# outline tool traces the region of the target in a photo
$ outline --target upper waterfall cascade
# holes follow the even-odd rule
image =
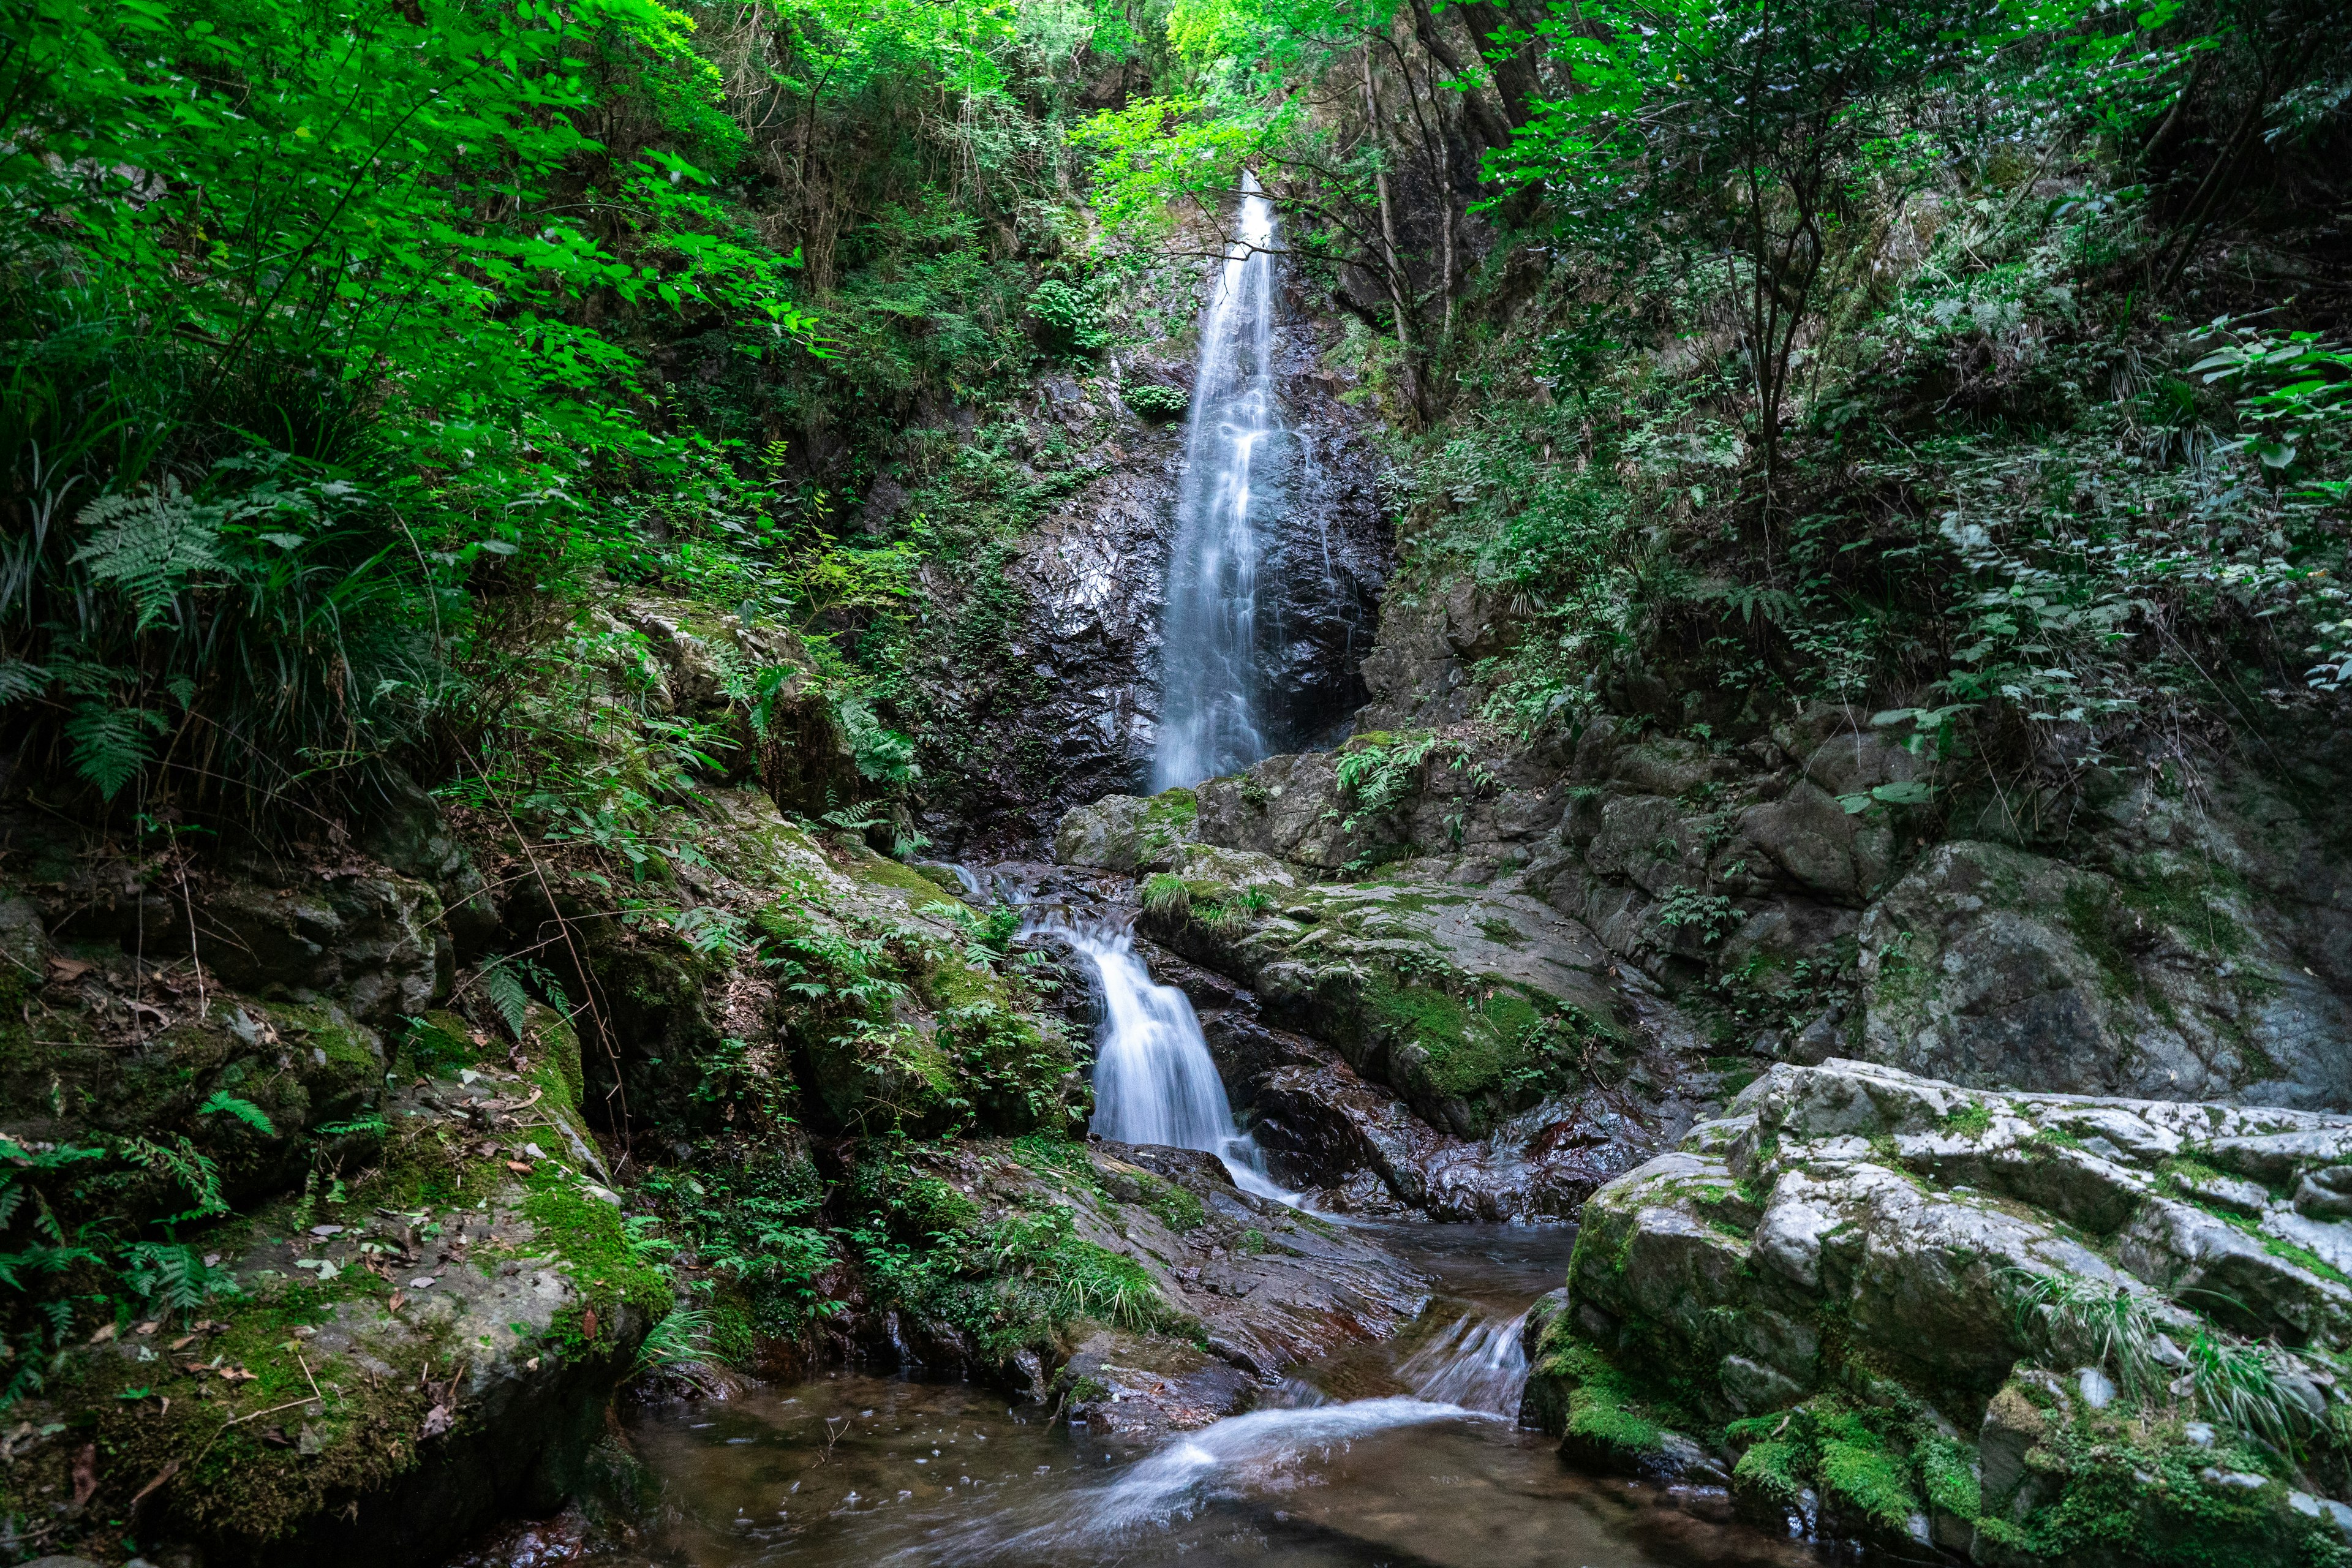
[[[1156,792],[1236,771],[1265,755],[1256,578],[1262,545],[1261,522],[1280,506],[1271,448],[1285,434],[1274,388],[1274,213],[1254,177],[1245,175],[1237,230],[1200,327],[1201,353],[1191,405],[1163,627],[1163,688],[1152,787]]]

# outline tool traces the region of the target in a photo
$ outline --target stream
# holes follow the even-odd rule
[[[1109,1438],[981,1384],[836,1371],[800,1385],[639,1413],[630,1436],[636,1452],[663,1480],[667,1504],[647,1563],[731,1568],[782,1564],[977,1568],[988,1564],[1259,1564],[1273,1568],[1633,1568],[1814,1562],[1803,1548],[1734,1523],[1720,1489],[1658,1487],[1580,1475],[1559,1460],[1554,1441],[1516,1425],[1527,1373],[1521,1333],[1529,1305],[1565,1278],[1573,1227],[1422,1223],[1359,1227],[1434,1283],[1432,1299],[1408,1331],[1389,1341],[1360,1342],[1294,1369],[1252,1409],[1147,1447]],[[1118,1141],[1162,1142],[1218,1154],[1239,1184],[1287,1202],[1235,1121],[1188,998],[1152,980],[1123,929],[1053,915],[1030,927],[1065,943],[1093,970],[1098,1005],[1096,1131]]]
[[[1814,1552],[1732,1521],[1722,1492],[1584,1476],[1560,1462],[1552,1439],[1517,1428],[1518,1314],[1562,1277],[1574,1232],[1568,1228],[1414,1224],[1378,1227],[1382,1242],[1439,1281],[1439,1293],[1411,1332],[1298,1368],[1259,1408],[1139,1451],[1101,1440],[980,1384],[836,1372],[800,1385],[639,1413],[630,1433],[634,1447],[663,1481],[667,1506],[654,1539],[614,1562],[713,1568],[761,1565],[1181,1563],[1280,1568],[1647,1568],[1816,1563]]]

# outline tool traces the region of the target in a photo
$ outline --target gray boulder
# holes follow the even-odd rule
[[[1835,1058],[1818,1067],[1776,1066],[1680,1146],[1607,1184],[1585,1205],[1564,1309],[1543,1328],[1528,1405],[1579,1452],[1634,1464],[1679,1429],[1722,1444],[1744,1510],[1893,1543],[1932,1539],[1994,1563],[2094,1552],[2103,1561],[2164,1557],[2173,1542],[2226,1513],[2249,1563],[2291,1563],[2337,1541],[2334,1516],[2307,1489],[2352,1493],[2351,1394],[2337,1379],[2352,1333],[2352,1223],[2308,1212],[2352,1147],[2352,1119],[2292,1110],[1974,1090],[1862,1062]],[[2136,1500],[2119,1514],[2098,1511],[2119,1484]]]

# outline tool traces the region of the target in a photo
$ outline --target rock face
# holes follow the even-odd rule
[[[1176,857],[1164,898],[1148,887],[1144,930],[1194,962],[1234,976],[1256,993],[1271,1021],[1310,1032],[1338,1047],[1358,1073],[1394,1088],[1424,1121],[1463,1138],[1476,1137],[1541,1099],[1553,1068],[1624,1037],[1622,1003],[1600,947],[1580,925],[1525,895],[1393,879],[1358,884],[1305,883],[1270,856],[1192,845]]]
[[[2352,1007],[2303,963],[2294,927],[2297,905],[2256,890],[2230,865],[2166,858],[2130,879],[1994,844],[1961,840],[1937,846],[1871,909],[1860,931],[1861,969],[1868,1006],[1862,1047],[1871,1058],[1979,1084],[2084,1092],[2138,1091],[2317,1106],[2352,1107]]]
[[[648,1326],[670,1304],[667,1281],[629,1258],[618,1206],[580,1118],[578,1039],[557,1016],[541,1007],[530,1020],[521,1070],[491,1069],[389,1097],[372,1130],[344,1140],[371,1165],[429,1172],[409,1207],[282,1203],[208,1237],[223,1293],[204,1310],[100,1335],[88,1360],[17,1407],[24,1440],[12,1444],[6,1504],[22,1528],[79,1535],[91,1509],[137,1514],[146,1539],[195,1543],[221,1563],[394,1564],[436,1560],[493,1510],[551,1510],[569,1494]],[[152,1393],[128,1404],[110,1394],[133,1384]]]
[[[987,1288],[977,1274],[954,1289],[862,1313],[866,1352],[882,1361],[985,1375],[1061,1404],[1109,1436],[1145,1439],[1249,1409],[1263,1380],[1352,1342],[1391,1337],[1411,1322],[1428,1297],[1423,1280],[1347,1227],[1239,1191],[1215,1157],[1190,1151],[1103,1142],[1045,1149],[1025,1141],[927,1146],[908,1170],[869,1176],[921,1200],[934,1252],[968,1245],[1002,1248],[1010,1235],[1067,1232],[1050,1257],[1054,1272],[1125,1280],[1126,1300],[1097,1300],[1068,1332],[1034,1339],[1022,1328],[1005,1340],[1006,1310],[1018,1314],[1022,1287],[997,1285],[996,1307],[974,1307]]]
[[[1268,1023],[1258,996],[1223,976],[1152,946],[1149,962],[1154,979],[1186,992],[1233,1102],[1251,1110],[1250,1131],[1279,1164],[1286,1184],[1313,1187],[1313,1205],[1326,1212],[1375,1215],[1416,1214],[1448,1222],[1571,1218],[1594,1188],[1655,1149],[1662,1118],[1642,1118],[1625,1094],[1591,1088],[1547,1098],[1474,1140],[1441,1131],[1418,1116],[1393,1089],[1361,1077],[1331,1045]]]
[[[1527,1413],[1589,1460],[1664,1465],[1675,1432],[1732,1459],[1734,1490],[1749,1511],[1822,1531],[1944,1545],[1990,1563],[2155,1558],[2226,1523],[2247,1564],[2335,1559],[2352,1482],[2352,1227],[2336,1185],[2352,1153],[2352,1119],[2284,1110],[1976,1090],[1836,1058],[1818,1067],[1776,1067],[1680,1146],[1602,1187],[1585,1209],[1564,1306],[1542,1329]]]
[[[1130,872],[1172,870],[1198,845],[1267,855],[1299,886],[1341,879],[1473,889],[1480,901],[1540,903],[1581,931],[1580,952],[1701,1012],[1718,1044],[1767,1061],[1862,1058],[1972,1085],[2352,1110],[2352,862],[2284,786],[2224,757],[2158,748],[2095,777],[2066,823],[2031,830],[1988,805],[1939,806],[1935,766],[1856,711],[1814,703],[1745,745],[1652,732],[1607,715],[1528,748],[1505,748],[1479,729],[1360,733],[1334,753],[1279,756],[1190,791],[1188,803],[1108,800],[1067,817],[1064,858]]]
[[[951,668],[923,675],[919,710],[908,718],[939,749],[936,836],[966,857],[1014,853],[1047,836],[1064,809],[1143,783],[1157,741],[1160,630],[1183,450],[1183,423],[1150,424],[1128,408],[1116,392],[1118,376],[1190,386],[1193,343],[1187,329],[1105,375],[1050,382],[1024,444],[1057,443],[1073,467],[1049,480],[1032,471],[1032,488],[1065,487],[1006,557],[976,563],[970,581],[926,580],[925,590],[945,616],[973,630],[956,638]],[[1283,492],[1256,569],[1267,743],[1283,751],[1324,743],[1342,731],[1365,693],[1358,668],[1371,645],[1378,595],[1390,572],[1390,543],[1374,482],[1380,465],[1364,416],[1339,399],[1346,385],[1318,363],[1331,325],[1295,288],[1285,287],[1276,391],[1291,437],[1255,480]],[[1159,279],[1158,309],[1189,330],[1214,271],[1192,266]]]

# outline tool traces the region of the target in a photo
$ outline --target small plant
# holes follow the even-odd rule
[[[1141,890],[1144,909],[1154,914],[1173,918],[1185,918],[1192,912],[1192,897],[1188,886],[1181,877],[1167,873],[1160,873],[1149,878]]]
[[[1667,928],[1692,928],[1698,931],[1703,944],[1712,944],[1739,923],[1740,913],[1728,897],[1719,894],[1708,894],[1685,885],[1671,889],[1660,906],[1658,922]]]
[[[1156,422],[1172,420],[1184,415],[1189,405],[1189,395],[1181,388],[1149,383],[1131,384],[1122,390],[1122,398],[1132,410],[1144,418]],[[1258,801],[1253,804],[1262,804],[1265,793],[1260,785]],[[1248,785],[1244,786],[1244,798],[1248,798]]]

